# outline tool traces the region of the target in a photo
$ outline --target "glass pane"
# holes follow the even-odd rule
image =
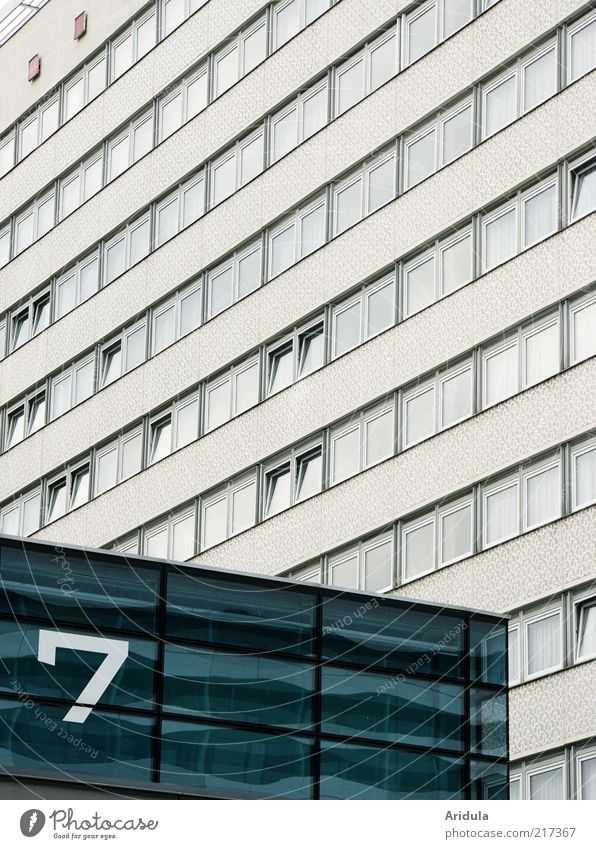
[[[296,480],[296,500],[305,499],[321,491],[322,481],[322,454],[319,448],[315,452],[309,453],[297,459]]]
[[[412,445],[433,434],[435,429],[435,391],[434,386],[418,394],[405,400],[405,442],[406,446]]]
[[[332,455],[333,459],[332,474],[332,482],[336,483],[353,475],[358,473],[360,466],[360,433],[359,426],[339,436],[332,439]]]
[[[200,287],[180,298],[180,336],[183,336],[195,329],[200,325],[201,313],[201,289]]]
[[[184,561],[192,557],[195,552],[195,517],[194,512],[182,519],[178,519],[172,523],[172,556],[174,560]]]
[[[470,624],[471,676],[480,682],[501,685],[507,685],[506,654],[506,623],[489,622],[473,617]]]
[[[125,239],[123,238],[106,249],[106,282],[111,282],[117,277],[123,273],[125,269]]]
[[[84,365],[75,369],[75,404],[79,403],[89,397],[93,394],[94,372],[94,362],[92,361]]]
[[[590,71],[596,64],[596,18],[571,35],[570,40],[571,65],[570,70],[570,81],[573,81]]]
[[[186,111],[186,120],[189,120],[207,106],[208,102],[208,77],[206,71],[200,74],[197,78],[187,84],[186,93],[187,98]]]
[[[294,262],[295,223],[271,238],[271,277],[274,277],[289,268]]]
[[[119,342],[117,346],[108,351],[104,352],[103,356],[101,382],[103,386],[104,386],[111,382],[121,375],[121,348]]]
[[[135,367],[144,361],[145,357],[145,327],[142,326],[126,336],[126,351],[125,370],[127,371]]]
[[[150,229],[149,218],[147,220],[130,231],[129,239],[130,245],[130,266],[135,264],[148,255],[150,248]]]
[[[393,298],[394,284],[392,281],[375,290],[366,295],[367,313],[367,321],[366,336],[369,338],[392,326],[394,322],[394,311]]]
[[[447,38],[471,20],[472,16],[471,0],[444,0],[443,37]]]
[[[432,570],[435,564],[434,549],[434,521],[432,520],[427,523],[411,530],[404,530],[403,536],[404,552],[405,578],[409,579]]]
[[[596,501],[596,448],[590,448],[589,450],[576,454],[574,458],[575,475],[574,508],[586,505]]]
[[[51,418],[53,419],[60,415],[70,408],[71,398],[71,376],[70,374],[54,382],[52,386]]]
[[[84,80],[82,76],[78,81],[65,90],[65,114],[64,121],[68,120],[78,112],[84,105]]]
[[[266,496],[265,515],[270,516],[283,510],[290,506],[291,496],[291,473],[289,463],[281,469],[268,473],[266,477]]]
[[[559,334],[558,321],[525,337],[524,342],[524,384],[528,386],[539,382],[559,371]]]
[[[297,142],[297,109],[295,106],[290,112],[283,117],[272,122],[273,148],[273,161],[276,161],[296,146]]]
[[[60,189],[60,219],[63,219],[79,206],[80,200],[80,176],[77,177],[62,185]]]
[[[472,264],[472,236],[468,236],[441,250],[442,294],[445,296],[471,280],[473,275]]]
[[[216,204],[233,193],[236,187],[236,159],[235,154],[223,162],[218,164],[213,167],[212,172],[213,179],[212,184],[212,205]]]
[[[596,604],[589,602],[579,606],[578,613],[579,624],[578,629],[578,640],[577,657],[580,658],[586,657],[596,653]]]
[[[347,187],[336,192],[335,201],[335,211],[336,215],[335,228],[336,234],[342,232],[359,221],[362,217],[362,178],[360,178]]]
[[[435,160],[435,152],[436,132],[434,129],[418,140],[407,145],[406,149],[407,161],[407,175],[406,188],[411,187],[427,177],[434,172],[436,167]]]
[[[527,527],[532,527],[552,521],[561,515],[560,471],[558,466],[526,477],[526,515],[525,519]]]
[[[367,212],[369,214],[392,200],[395,195],[395,160],[393,156],[389,160],[373,169],[369,173],[368,188],[368,205]]]
[[[324,203],[302,217],[301,222],[301,233],[300,256],[304,257],[325,243],[326,217],[326,208]]]
[[[485,242],[486,254],[484,263],[485,269],[489,269],[505,261],[516,254],[517,250],[516,222],[517,218],[515,209],[512,209],[485,225]]]
[[[221,499],[205,506],[203,512],[202,535],[202,548],[204,549],[217,544],[226,539],[227,533],[227,500],[225,496]]]
[[[178,229],[178,200],[175,198],[157,210],[157,246],[161,245],[176,234]]]
[[[155,462],[170,454],[171,448],[171,417],[170,416],[151,425],[150,446],[150,462]]]
[[[555,94],[557,87],[557,72],[555,47],[523,68],[523,86],[524,110],[527,111]]]
[[[285,4],[280,4],[280,8],[274,11],[275,41],[276,50],[284,44],[295,34],[299,31],[300,25],[300,13],[299,0],[290,0],[290,2]]]
[[[136,27],[136,52],[137,60],[141,58],[155,45],[156,37],[156,19],[153,13],[149,18]]]
[[[435,257],[433,255],[416,266],[406,271],[406,314],[410,315],[422,309],[435,301],[436,296],[435,291]]]
[[[572,362],[575,363],[589,357],[596,353],[596,300],[595,300],[571,311],[572,351]]]
[[[529,798],[533,800],[561,800],[565,798],[563,784],[563,767],[556,768],[544,771],[529,776]]]
[[[108,180],[112,180],[128,168],[129,164],[129,138],[127,136],[109,147],[108,156]]]
[[[34,237],[34,213],[32,212],[21,220],[16,223],[16,235],[15,254],[20,252],[32,244]]]
[[[520,781],[513,781],[508,785],[508,770],[506,764],[471,760],[471,799],[504,801],[520,798],[514,795],[516,790],[519,792]]]
[[[202,177],[197,181],[193,185],[183,189],[182,204],[182,227],[186,227],[190,224],[198,219],[204,212],[204,181]]]
[[[557,185],[553,185],[528,199],[524,203],[524,246],[530,245],[545,238],[557,229]]]
[[[520,676],[519,651],[520,651],[519,640],[519,628],[516,628],[509,631],[508,667],[508,679],[510,684],[519,680]]]
[[[582,171],[578,173],[573,181],[572,214],[572,220],[580,217],[590,212],[596,208],[596,164],[592,164]]]
[[[132,53],[133,49],[132,35],[128,35],[126,38],[113,48],[113,56],[112,71],[114,80],[132,65],[133,59]]]
[[[257,362],[252,365],[238,372],[234,375],[235,385],[235,396],[234,413],[237,415],[258,403],[259,397],[259,366]]]
[[[324,364],[324,347],[325,339],[323,331],[323,325],[303,334],[299,338],[299,375],[302,376],[310,373]]]
[[[145,553],[151,557],[166,559],[168,556],[168,531],[167,526],[156,531],[151,531],[147,532],[145,540]]]
[[[484,106],[484,137],[491,135],[514,120],[517,115],[516,92],[516,75],[510,77],[485,93]]]
[[[354,347],[360,343],[361,318],[360,314],[361,306],[360,299],[358,301],[346,308],[339,311],[334,314],[334,356],[337,357]]]
[[[472,396],[473,392],[472,379],[472,370],[470,366],[460,373],[441,381],[441,424],[444,428],[472,415]]]
[[[310,137],[327,123],[328,107],[328,98],[327,85],[326,85],[315,94],[306,98],[303,103],[302,122],[302,139],[304,140]]]
[[[233,266],[230,266],[220,272],[213,273],[209,276],[208,303],[208,312],[209,316],[214,316],[231,304],[233,299]]]
[[[365,93],[364,78],[364,58],[361,58],[348,69],[343,71],[339,70],[336,77],[337,93],[338,115],[340,115],[360,100],[361,100]]]
[[[408,63],[412,63],[434,47],[436,40],[436,9],[434,5],[423,13],[407,21],[408,57]]]
[[[485,540],[487,545],[491,545],[500,541],[510,538],[518,533],[518,485],[514,483],[502,489],[485,496]]]
[[[330,0],[305,0],[305,25],[309,24],[322,14],[329,6]]]
[[[350,589],[358,589],[358,557],[357,553],[352,556],[330,564],[331,582],[335,586]]]
[[[395,33],[380,45],[371,50],[370,59],[371,91],[373,91],[383,84],[397,73],[397,37]]]
[[[470,697],[471,741],[473,750],[483,754],[504,757],[507,753],[507,693],[496,693],[472,687]]]
[[[291,343],[289,346],[285,346],[279,350],[269,354],[269,375],[268,394],[272,394],[281,390],[289,385],[293,382],[293,347]]]
[[[471,148],[472,144],[472,106],[470,105],[442,123],[443,133],[442,164],[446,164],[452,161]],[[469,5],[469,0],[465,0]]]
[[[253,482],[233,492],[232,491],[231,504],[232,515],[231,518],[231,533],[238,533],[254,525],[256,518],[256,483]]]
[[[266,57],[267,31],[264,22],[258,29],[244,38],[243,74],[247,74]]]
[[[241,298],[258,288],[261,282],[261,246],[258,247],[239,259],[237,272],[238,274],[238,298]]]
[[[175,305],[173,304],[154,316],[154,328],[153,351],[157,353],[175,341]]]
[[[37,117],[25,125],[20,127],[20,138],[19,161],[29,154],[32,150],[36,148],[38,144],[38,122]]]
[[[596,800],[596,757],[594,756],[580,760],[580,788],[579,797],[583,800]]]
[[[364,590],[372,592],[382,592],[393,585],[393,567],[392,544],[390,540],[381,544],[370,548],[364,551]]]
[[[230,415],[230,382],[228,378],[225,382],[207,389],[207,429],[209,430],[223,423],[229,419]]]
[[[141,432],[129,438],[123,439],[121,447],[121,479],[124,480],[141,470],[142,439]]]
[[[83,184],[83,193],[85,201],[101,190],[103,183],[103,157],[101,157],[84,169]]]
[[[93,67],[88,70],[88,85],[87,100],[88,102],[94,98],[105,89],[106,67],[105,59],[103,59]]]
[[[466,504],[459,508],[440,516],[440,529],[441,563],[444,564],[472,554],[472,504]]]
[[[368,466],[378,463],[390,456],[394,453],[393,436],[393,426],[394,410],[391,408],[382,414],[368,421],[365,421],[365,465]]]
[[[185,0],[165,0],[164,5],[164,30],[166,35],[170,33],[178,26],[182,23],[185,18]]]
[[[518,356],[517,343],[499,351],[486,355],[484,359],[484,390],[485,406],[490,406],[516,393],[519,387],[518,368]]]
[[[223,56],[216,58],[215,63],[216,84],[215,91],[215,97],[219,96],[233,85],[238,79],[239,67],[239,51],[238,46],[236,46]]]
[[[79,274],[79,295],[81,303],[97,291],[98,285],[98,272],[99,266],[97,258],[80,267]]]
[[[244,185],[263,171],[264,142],[264,136],[261,134],[247,145],[242,148],[240,155],[240,184]]]
[[[176,448],[180,448],[192,442],[197,438],[198,430],[198,400],[183,405],[177,410],[176,417]]]

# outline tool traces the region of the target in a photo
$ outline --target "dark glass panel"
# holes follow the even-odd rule
[[[470,625],[470,650],[471,678],[476,679],[484,683],[491,683],[501,685],[506,685],[506,626],[500,623],[488,622],[472,618]]]
[[[371,664],[405,670],[410,674],[423,673],[462,677],[461,660],[463,648],[463,635],[466,625],[461,616],[382,604],[374,599],[359,604],[358,600],[340,599],[325,599],[323,610],[323,653],[325,658],[365,665]]]
[[[275,586],[265,584],[261,581],[243,581],[229,576],[213,577],[197,570],[196,574],[168,572],[166,633],[171,637],[188,638],[219,644],[252,648],[265,651],[281,651],[302,655],[313,653],[314,610],[316,602],[316,594],[281,585]]]
[[[271,658],[209,651],[171,645],[165,649],[164,711],[187,712],[238,722],[246,722],[306,729],[310,726],[314,677],[313,668],[308,664]]]
[[[398,775],[398,799],[425,800],[463,799],[463,759],[458,760],[451,757],[428,754],[418,754],[410,752],[401,752],[399,760],[400,769]]]
[[[311,798],[311,742],[284,735],[275,735],[218,727],[213,727],[177,721],[164,720],[162,724],[161,782],[165,784],[185,785],[212,791],[225,797],[241,794],[260,798],[265,797],[304,799]]]
[[[471,688],[470,697],[471,743],[472,750],[482,754],[503,757],[507,755],[507,693],[496,693],[476,688]]]
[[[9,769],[41,769],[59,772],[61,779],[72,775],[88,775],[106,779],[123,779],[145,782],[151,782],[151,747],[154,724],[153,719],[116,713],[104,713],[94,710],[84,723],[63,722],[64,707],[49,706],[37,701],[20,702],[0,699],[0,763]]]
[[[509,797],[508,778],[507,764],[488,763],[484,761],[472,760],[470,765],[471,777],[471,798],[481,800],[507,800]]]
[[[399,703],[399,710],[397,720],[398,741],[424,746],[458,750],[463,750],[464,706],[463,687],[445,683],[410,679],[398,684],[397,690]]]
[[[39,632],[46,629],[37,625],[0,621],[0,689],[4,691],[29,693],[37,696],[62,698],[74,702],[107,656],[103,653],[56,648],[56,665],[43,664],[37,659]],[[99,703],[152,710],[154,691],[154,667],[157,655],[157,644],[137,639],[126,640],[128,647],[128,656],[101,697]],[[81,631],[73,630],[68,634],[81,634]],[[49,625],[47,630],[58,631]]]
[[[121,557],[112,564],[94,556],[58,547],[52,552],[33,546],[2,541],[0,548],[0,611],[17,616],[28,616],[75,623],[99,629],[103,627],[154,632],[156,624],[156,611],[159,592],[159,572],[153,569],[143,568],[133,561],[129,564]]]

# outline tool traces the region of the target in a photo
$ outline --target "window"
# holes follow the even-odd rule
[[[596,439],[589,439],[578,444],[571,449],[572,509],[577,510],[596,502]]]
[[[588,154],[570,165],[571,203],[571,221],[575,221],[596,209],[596,159]]]
[[[382,592],[391,589],[393,585],[393,539],[391,534],[384,534],[357,544],[339,553],[328,558],[327,568],[328,576],[327,580],[329,584],[348,589],[360,589],[372,592]]]
[[[118,338],[107,343],[102,347],[100,366],[100,387],[104,387],[144,361],[146,356],[146,320],[144,319],[125,329]]]
[[[240,33],[214,56],[214,97],[217,98],[266,58],[267,52],[267,33],[265,16],[261,16],[258,20]]]
[[[0,176],[2,176],[10,170],[15,165],[16,138],[13,130],[0,140]]]
[[[432,571],[435,567],[435,529],[434,512],[426,516],[403,525],[401,533],[402,569],[403,582],[407,581]]]
[[[383,461],[394,454],[394,403],[393,398],[355,415],[349,420],[331,429],[331,484],[336,484],[356,474],[362,470]]]
[[[434,47],[438,40],[437,21],[437,1],[423,4],[405,17],[405,65],[414,62]]]
[[[564,787],[564,767],[562,763],[561,764],[533,770],[527,772],[527,799],[536,800],[556,800],[565,798]]]
[[[522,344],[522,387],[531,386],[546,379],[560,370],[560,335],[558,313],[544,319],[538,320],[522,328],[521,336]]]
[[[155,7],[134,21],[131,26],[112,43],[112,62],[111,77],[112,81],[116,79],[138,61],[155,45],[157,40],[156,12]],[[167,19],[167,11],[165,13]]]
[[[519,482],[517,476],[487,486],[483,491],[483,544],[485,548],[490,547],[513,537],[519,533]]]
[[[596,754],[593,750],[588,753],[579,753],[577,757],[577,780],[578,790],[577,795],[580,800],[596,800]]]
[[[483,231],[483,263],[485,272],[504,262],[515,255],[518,251],[517,234],[517,208],[515,202],[510,202],[491,214],[483,217],[482,225]]]
[[[55,291],[55,317],[58,319],[73,309],[79,304],[83,302],[98,290],[99,282],[99,259],[97,251],[81,260],[74,266],[57,279]]]
[[[304,566],[282,576],[295,581],[315,583],[321,583],[322,579],[321,574],[321,563],[317,561]]]
[[[521,199],[522,207],[522,249],[530,246],[544,239],[556,231],[558,227],[558,214],[557,205],[558,195],[556,178],[554,178],[546,184],[542,183],[538,190],[532,190],[524,194]]]
[[[575,618],[577,631],[576,642],[576,660],[582,660],[594,657],[596,656],[596,598],[592,597],[581,601],[575,606]]]
[[[422,516],[405,522],[401,527],[402,576],[404,582],[417,578],[436,569],[462,559],[474,553],[473,497],[471,493],[453,501],[439,505]]]
[[[326,196],[322,195],[291,215],[278,225],[272,229],[269,235],[269,279],[273,278],[325,243],[326,239]]]
[[[0,267],[6,265],[10,259],[10,243],[11,233],[10,222],[8,222],[4,229],[0,229]]]
[[[59,204],[58,217],[60,221],[101,189],[103,182],[103,155],[101,151],[92,156],[59,182]]]
[[[194,506],[188,506],[177,511],[166,519],[146,528],[144,533],[143,552],[146,556],[179,561],[185,561],[192,557],[196,549],[196,518]]]
[[[515,625],[509,629],[508,662],[508,680],[509,686],[520,681],[520,632],[519,625]]]
[[[200,68],[187,76],[174,90],[170,91],[159,100],[158,107],[158,138],[160,143],[205,108],[208,103],[208,80],[207,63]]]
[[[340,182],[333,188],[334,216],[334,235],[341,233],[394,198],[396,190],[395,150],[391,149],[380,154]]]
[[[147,211],[138,218],[131,222],[105,243],[104,252],[104,280],[107,285],[123,273],[128,267],[137,262],[150,252],[150,215]],[[94,272],[95,268],[89,270]]]
[[[140,471],[142,464],[142,428],[138,426],[120,435],[120,436],[114,441],[98,449],[95,458],[95,492],[96,496],[109,489]]]
[[[473,110],[471,97],[467,98],[448,110],[442,110],[432,122],[412,131],[405,136],[405,162],[406,188],[410,188],[433,173],[439,168],[454,160],[472,147],[473,141]]]
[[[570,364],[572,365],[596,354],[596,295],[591,294],[576,299],[569,308],[570,344]]]
[[[273,8],[273,38],[274,50],[278,49],[303,28],[312,22],[330,7],[333,0],[280,0]]]
[[[569,63],[568,70],[570,83],[574,81],[594,68],[596,64],[596,14],[592,11],[567,29]]]
[[[473,277],[473,240],[471,227],[468,227],[437,242],[432,248],[418,255],[404,264],[404,316],[411,315],[469,282]]]
[[[259,397],[259,363],[258,356],[253,356],[236,365],[222,375],[211,380],[207,385],[205,393],[205,428],[206,432],[220,425],[258,403]]]
[[[263,518],[268,518],[300,501],[310,497],[321,491],[322,487],[322,443],[317,443],[312,445],[304,446],[293,450],[288,457],[277,461],[265,468],[263,482],[263,493],[264,501],[262,510]]]
[[[271,117],[271,162],[275,162],[299,144],[307,139],[328,123],[328,83],[326,78],[297,96],[293,102]]]
[[[404,428],[403,446],[407,448],[443,429],[471,416],[473,411],[473,370],[472,359],[438,373],[433,377],[404,391],[402,400]]]
[[[24,250],[37,240],[42,238],[55,224],[55,197],[53,188],[49,193],[37,200],[23,212],[15,217],[14,232],[15,245],[14,252],[15,256]]]
[[[6,430],[4,450],[8,450],[36,431],[44,425],[46,409],[45,398],[45,390],[27,396],[20,402],[8,409],[6,417]]]
[[[324,323],[322,318],[317,318],[305,326],[295,329],[292,334],[281,341],[275,343],[268,348],[266,356],[267,370],[267,395],[271,395],[285,388],[300,378],[321,367],[324,363]]]
[[[254,133],[238,142],[232,149],[227,151],[211,165],[211,206],[215,205],[229,196],[263,171],[264,163],[264,128],[261,127]]]
[[[147,461],[149,465],[162,459],[174,451],[187,445],[198,438],[199,412],[199,406],[198,393],[194,393],[174,403],[170,408],[155,415],[149,422],[148,456]]]
[[[552,521],[561,516],[562,512],[562,487],[560,459],[558,455],[548,461],[537,464],[522,472],[523,524],[524,530],[529,530]]]
[[[45,523],[49,524],[57,520],[70,511],[75,509],[88,501],[89,497],[89,484],[90,480],[89,463],[68,469],[66,473],[48,482],[47,487],[46,512]]]
[[[153,308],[152,313],[152,335],[151,354],[155,355],[178,339],[200,326],[201,310],[201,283],[194,282],[178,291],[174,297]]]
[[[254,525],[256,520],[256,477],[254,473],[244,478],[230,482],[226,487],[202,499],[201,518],[202,516],[201,550],[211,547],[240,532]]]
[[[6,354],[6,321],[2,321],[0,324],[0,361]]]
[[[51,392],[50,420],[54,419],[93,394],[94,388],[94,374],[95,364],[93,356],[89,356],[70,367],[65,369],[57,376],[52,379]]]
[[[32,299],[25,307],[11,314],[10,323],[9,353],[14,351],[49,325],[50,313],[50,294],[49,290]]]
[[[261,285],[262,279],[262,244],[260,240],[238,251],[227,260],[209,271],[207,281],[207,317],[211,318],[238,300],[244,297]]]
[[[59,121],[59,96],[57,94],[39,106],[35,111],[20,122],[18,126],[18,142],[17,161],[21,160],[58,129]]]
[[[204,214],[205,209],[204,186],[204,175],[202,171],[199,176],[193,177],[156,205],[155,216],[155,248],[159,247],[178,233],[182,229],[186,227]]]
[[[107,66],[105,50],[88,63],[85,68],[65,82],[63,92],[63,105],[64,115],[63,120],[67,121],[77,113],[89,102],[105,89],[107,76],[106,70]]]
[[[28,536],[39,529],[41,522],[41,491],[37,489],[23,494],[0,510],[0,528],[2,533],[21,536]]]
[[[350,57],[347,61],[338,67],[335,72],[335,87],[336,115],[340,115],[359,101],[365,96],[379,87],[396,74],[398,69],[397,44],[397,28],[394,24],[391,29],[366,44],[364,48],[355,56]]]
[[[525,621],[526,665],[527,678],[545,674],[561,667],[562,663],[562,630],[561,609],[557,608],[529,619]]]
[[[130,167],[153,148],[154,134],[153,109],[150,109],[130,122],[126,129],[108,141],[107,152],[106,182],[110,182]]]

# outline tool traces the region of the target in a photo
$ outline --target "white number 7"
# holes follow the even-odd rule
[[[82,723],[87,719],[95,705],[128,657],[129,645],[128,641],[53,631],[39,630],[38,661],[54,666],[56,662],[56,648],[64,648],[73,650],[103,653],[106,657],[93,675],[76,700],[76,704],[64,715],[64,721]]]

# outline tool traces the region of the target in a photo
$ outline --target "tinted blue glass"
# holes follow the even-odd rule
[[[491,683],[501,685],[506,684],[506,626],[500,623],[488,622],[472,618],[470,625],[470,651],[471,677],[485,683]]]
[[[413,753],[395,749],[379,749],[368,746],[334,743],[323,741],[321,753],[321,779],[320,790],[322,799],[462,799],[463,764],[461,760],[447,757]]]
[[[109,779],[129,779],[141,782],[151,782],[151,741],[154,725],[152,718],[129,716],[119,713],[104,713],[94,710],[83,724],[63,722],[64,707],[51,706],[35,701],[20,702],[0,699],[0,762],[9,769],[31,769],[56,770],[62,779],[72,775],[86,775]]]
[[[37,659],[40,625],[0,621],[0,690],[12,692],[24,692],[39,696],[62,698],[75,702],[83,689],[107,656],[103,653],[76,651],[64,648],[57,648],[55,666],[43,663]],[[157,655],[157,645],[148,641],[124,638],[128,648],[128,656],[100,699],[100,703],[152,710],[154,690],[154,667]],[[49,624],[44,630],[58,631]],[[81,631],[73,630],[68,634],[81,634]]]
[[[421,746],[436,747],[458,751],[463,749],[464,708],[464,687],[441,682],[407,679],[397,685],[399,708],[397,722],[398,741]]]
[[[17,616],[32,616],[64,621],[90,626],[94,629],[104,627],[155,632],[159,574],[156,570],[140,567],[121,558],[113,565],[97,558],[57,547],[53,553],[37,547],[28,548],[3,541],[0,547],[0,611]]]
[[[371,664],[405,670],[410,674],[421,673],[462,677],[461,663],[465,623],[460,616],[381,604],[375,599],[368,610],[356,600],[344,599],[325,600],[323,611],[323,654],[325,658],[365,665]]]
[[[507,764],[502,764],[488,763],[485,761],[472,760],[470,765],[471,777],[471,799],[487,800],[491,799],[500,800],[507,800],[509,797]]]
[[[163,720],[162,728],[161,783],[187,785],[227,795],[238,793],[262,797],[305,799],[311,797],[311,746],[309,742],[285,735],[274,736],[259,732],[248,732],[228,728],[203,726],[191,723]]]
[[[507,755],[507,693],[496,693],[478,688],[471,688],[470,699],[471,742],[472,750],[482,754],[502,757]]]
[[[313,638],[315,594],[280,585],[273,587],[260,581],[248,582],[225,576],[215,578],[198,570],[195,574],[168,572],[166,633],[172,637],[183,637],[220,644],[286,652],[300,655],[313,654]]]
[[[314,674],[312,667],[304,663],[268,658],[192,649],[170,645],[165,649],[164,709],[177,712],[189,712],[239,722],[247,722],[305,729],[310,726]]]

